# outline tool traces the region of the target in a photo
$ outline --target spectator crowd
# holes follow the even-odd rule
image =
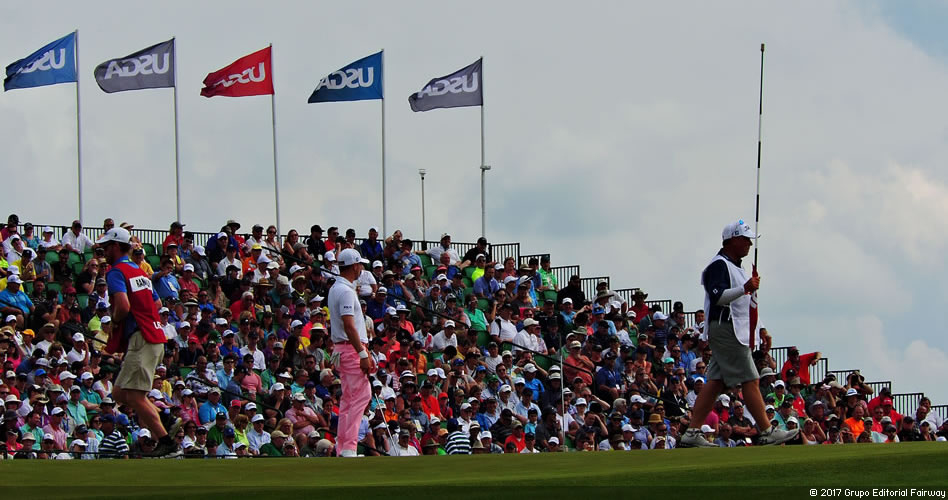
[[[374,392],[359,429],[360,454],[393,456],[671,449],[690,424],[691,408],[703,386],[711,349],[699,336],[704,313],[697,311],[694,328],[686,325],[683,304],[676,301],[669,312],[649,303],[640,289],[628,303],[600,282],[594,296],[586,297],[577,275],[559,284],[547,256],[519,268],[514,258],[496,259],[486,238],[460,256],[447,233],[431,248],[423,248],[397,231],[386,238],[374,227],[359,241],[355,230],[313,225],[305,238],[295,230],[280,238],[274,226],[254,225],[246,235],[232,219],[207,241],[199,241],[175,221],[159,247],[135,240],[130,258],[150,276],[161,303],[159,312],[167,343],[148,396],[185,457],[335,457],[335,429],[341,392],[333,359],[326,295],[336,276],[335,255],[352,247],[371,263],[355,283],[365,317],[370,351],[380,370],[369,378]],[[0,340],[3,458],[82,459],[147,457],[157,444],[132,411],[111,399],[112,382],[122,364],[122,354],[103,351],[112,329],[106,274],[109,266],[93,241],[115,224],[110,218],[92,235],[76,220],[58,240],[52,227],[37,228],[12,214],[0,233]],[[875,395],[858,371],[839,381],[834,375],[811,381],[809,369],[821,356],[792,349],[781,367],[770,354],[770,336],[762,329],[762,342],[754,354],[769,419],[782,429],[801,428],[797,445],[946,440],[948,426],[923,396],[914,414],[899,415],[887,390]],[[719,397],[701,429],[708,439],[722,447],[755,446],[758,430],[737,386]]]

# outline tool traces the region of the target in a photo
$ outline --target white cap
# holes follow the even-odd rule
[[[632,428],[631,424],[624,424],[622,427],[622,431],[625,432],[635,432],[633,426]]]
[[[858,395],[858,391],[854,388],[851,388],[847,390],[846,394],[847,398],[849,396],[856,396]]]
[[[362,257],[357,250],[351,248],[341,251],[338,258],[339,265],[343,267],[353,265],[357,263],[369,264],[369,260],[362,258]]]
[[[536,326],[540,324],[538,321],[532,318],[528,318],[523,321],[523,325],[525,329],[526,328],[532,326]]]
[[[493,439],[492,438],[492,433],[488,430],[483,430],[485,431],[481,431],[478,435],[478,439],[481,440],[487,438]]]
[[[725,404],[729,404],[730,402],[730,398],[727,394],[722,394],[718,396],[717,401],[722,403]]]
[[[84,341],[85,339],[84,335],[80,332],[76,332],[72,337],[73,341],[75,342]]]
[[[270,261],[272,260],[268,258],[266,254],[261,254],[259,258],[256,260],[257,264],[266,263],[272,262]]]
[[[443,368],[439,367],[436,368],[439,377],[443,379],[446,378],[446,374]]]
[[[782,380],[778,380],[774,383],[774,387],[785,387],[785,382]]]
[[[630,310],[627,313],[627,317],[632,319],[636,318],[636,314],[634,311]]]
[[[494,267],[495,270],[500,271],[504,269],[504,267],[502,263],[496,263]]]
[[[21,284],[22,282],[18,274],[11,274],[7,279],[8,283],[14,283]]]
[[[752,239],[758,238],[758,237],[745,222],[741,219],[724,227],[722,234],[722,240],[727,240],[736,237],[746,237]]]
[[[372,384],[372,387],[383,387],[383,384],[378,380],[374,380]]]
[[[389,306],[386,310],[386,314],[390,315],[391,316],[397,316],[397,312],[396,308]]]
[[[111,317],[107,315],[100,318],[100,323],[103,324],[107,324],[111,322]]]
[[[766,405],[765,410],[775,410],[775,407],[772,405]]]
[[[68,371],[64,371],[59,374],[60,381],[61,380],[74,379],[78,378],[75,375]]]
[[[320,295],[317,294],[310,298],[309,303],[318,302],[320,302],[324,300],[324,297]]]
[[[444,323],[444,328],[453,327],[455,327],[456,326],[454,321],[452,320],[446,320]]]
[[[303,269],[302,267],[296,264],[293,264],[289,269],[289,274],[293,274],[297,272],[298,271],[302,271]]]
[[[182,396],[189,396],[193,395],[193,391],[190,389],[186,388],[181,392]]]
[[[377,260],[372,263],[372,267],[374,268],[379,267],[383,267],[383,265],[381,261],[380,261]]]
[[[293,329],[304,326],[303,325],[303,323],[299,320],[293,320],[290,325],[291,329]]]
[[[202,256],[206,256],[206,251],[204,247],[199,245],[194,247],[194,252]]]
[[[73,446],[77,446],[86,447],[87,443],[83,440],[79,439],[76,439],[71,442],[72,447]]]
[[[512,276],[506,276],[508,277],[504,278],[503,282],[505,285],[512,282],[517,282],[518,280],[516,277]]]
[[[387,288],[383,286],[381,286],[377,289],[376,294],[376,295],[381,294],[387,294]]]
[[[235,332],[229,329],[228,329],[223,332],[222,333],[222,337],[233,336],[235,335]]]
[[[527,363],[524,367],[524,371],[528,373],[534,373],[537,371],[537,367],[532,363]]]
[[[648,402],[647,401],[639,395],[635,394],[637,395],[632,395],[629,399],[629,404],[636,403],[644,404]]]
[[[464,410],[471,409],[471,405],[469,403],[465,402],[460,406],[460,410]]]
[[[510,385],[505,384],[501,386],[499,390],[500,393],[508,392],[512,392],[512,387],[511,389]]]
[[[436,281],[447,280],[447,276],[443,273],[439,274],[438,274],[436,278]]]
[[[130,244],[130,233],[126,229],[119,227],[114,227],[108,230],[103,236],[95,242],[100,245],[108,242],[115,241],[126,244]]]
[[[158,314],[170,313],[170,310],[166,307],[161,307],[158,312],[160,313]]]
[[[44,226],[42,230],[42,233],[50,233],[54,232],[52,227],[50,226]]]
[[[195,270],[193,264],[189,263],[187,264],[185,264],[183,268],[183,271],[191,271],[193,272]]]
[[[786,423],[788,423],[792,422],[798,425],[799,425],[799,422],[797,418],[792,416],[787,419]]]
[[[54,407],[51,412],[50,414],[54,416],[63,414],[64,412],[64,410],[60,407]]]
[[[435,376],[437,376],[437,370],[434,368],[427,370],[426,374],[428,378]]]
[[[93,374],[90,372],[85,372],[80,376],[80,380],[83,381],[90,380],[94,378]]]
[[[280,382],[276,382],[278,383],[274,383],[271,387],[271,392],[279,390],[284,390],[285,388],[284,384]]]
[[[279,263],[278,263],[274,261],[270,261],[267,266],[267,269],[279,269]]]
[[[652,319],[656,321],[663,320],[667,320],[668,316],[664,314],[660,311],[656,311],[653,315]]]
[[[228,237],[227,233],[225,232],[218,232],[216,238],[218,239],[226,237]]]
[[[583,405],[587,405],[587,402],[585,398],[578,398],[575,403],[576,406]]]
[[[139,439],[146,438],[151,438],[152,436],[150,431],[146,428],[143,428],[139,430],[138,435]]]
[[[570,297],[566,297],[562,300],[562,304],[568,304],[566,303],[572,304],[573,302],[571,298]]]
[[[152,389],[147,393],[147,397],[152,397],[156,399],[162,399],[162,395],[161,392],[156,389]]]
[[[514,385],[521,384],[525,384],[525,379],[522,377],[515,377],[513,380]]]
[[[703,424],[700,429],[702,433],[713,433],[714,431],[712,427],[706,424]]]
[[[215,319],[215,324],[218,325],[227,325],[228,323],[228,321],[224,318],[220,317]]]
[[[251,422],[265,421],[265,417],[261,414],[257,413],[259,414],[254,415],[254,416],[251,420]]]

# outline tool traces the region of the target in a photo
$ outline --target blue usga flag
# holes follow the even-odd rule
[[[77,82],[77,74],[75,62],[75,31],[62,38],[46,45],[30,55],[11,64],[6,67],[6,76],[4,80],[4,90],[35,87],[71,82]]]
[[[322,78],[310,97],[308,103],[383,99],[382,74],[382,51],[356,61]]]

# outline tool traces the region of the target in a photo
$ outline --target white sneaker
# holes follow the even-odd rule
[[[777,445],[787,442],[796,438],[800,430],[799,428],[791,430],[784,430],[771,426],[768,430],[760,434],[758,441],[758,444],[763,446],[770,445]]]
[[[682,447],[717,447],[719,446],[708,441],[700,431],[700,429],[688,428],[682,437],[679,446]]]
[[[357,453],[356,450],[342,450],[339,454],[340,457],[345,458],[352,458],[357,457]]]

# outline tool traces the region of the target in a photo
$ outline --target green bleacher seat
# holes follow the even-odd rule
[[[544,356],[534,356],[533,360],[538,367],[546,371],[553,365],[553,361],[549,358]]]
[[[463,271],[465,277],[469,279],[471,278],[476,268],[475,266],[467,266]]]
[[[79,275],[83,270],[85,266],[86,265],[82,262],[76,262],[71,265],[72,268],[75,275]]]
[[[199,289],[204,289],[205,287],[204,281],[201,278],[194,276],[191,281],[197,285]]]
[[[156,272],[160,269],[160,258],[156,255],[146,255],[146,261],[151,265],[152,269]]]
[[[484,312],[487,312],[489,304],[487,300],[485,299],[478,299],[477,304],[477,308]]]
[[[150,243],[143,243],[142,246],[146,256],[157,255],[158,255],[157,250],[155,245]]]
[[[92,250],[87,250],[83,252],[82,258],[83,262],[87,262],[91,259],[92,259],[94,254]]]
[[[81,264],[83,261],[81,256],[80,255],[73,252],[70,252],[68,262],[70,266],[74,266],[77,263]]]
[[[424,267],[425,273],[425,274],[430,281],[434,278],[436,270],[436,266],[430,265]]]
[[[423,267],[427,268],[428,266],[432,266],[433,264],[432,259],[426,253],[425,255],[421,255],[419,256]]]
[[[83,294],[77,294],[77,299],[79,306],[83,309],[87,307],[89,299],[89,294],[81,293]]]
[[[183,366],[178,368],[182,379],[186,378],[193,370],[193,368],[191,367],[185,367]]]
[[[46,286],[47,289],[54,290],[57,292],[61,292],[61,288],[62,288],[61,284],[57,282],[48,282]]]
[[[480,347],[485,347],[490,341],[490,337],[488,331],[479,331],[477,338],[477,345]]]
[[[30,296],[32,296],[33,292],[33,282],[29,281],[30,282],[26,282],[22,283],[23,292]]]
[[[462,281],[467,289],[472,289],[473,287],[473,283],[471,279],[467,277],[463,277]]]
[[[554,290],[547,290],[543,292],[543,300],[551,300],[555,303],[557,299],[557,292]]]
[[[59,256],[57,252],[48,251],[46,255],[46,261],[51,265],[59,262]]]

